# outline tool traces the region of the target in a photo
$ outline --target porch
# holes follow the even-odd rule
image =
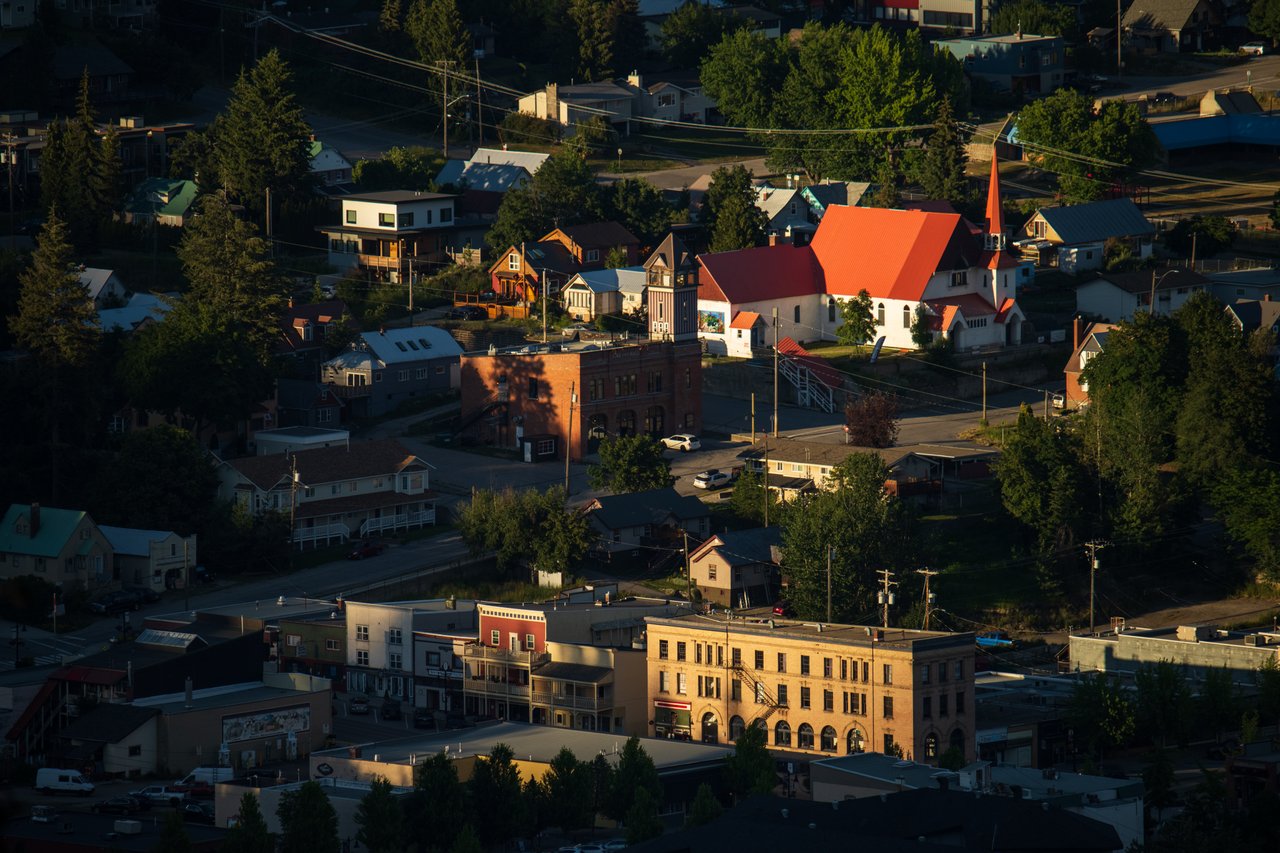
[[[379,533],[423,527],[427,525],[434,525],[436,516],[434,508],[422,510],[399,513],[366,519],[360,527],[360,534],[362,538]]]
[[[335,541],[345,544],[350,538],[350,529],[346,524],[338,523],[328,523],[308,526],[301,525],[294,528],[291,537],[291,543],[301,549],[309,545],[313,547],[330,544]]]

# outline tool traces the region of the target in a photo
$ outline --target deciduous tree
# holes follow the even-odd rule
[[[627,845],[637,845],[649,839],[659,837],[663,832],[663,825],[658,814],[658,800],[647,788],[638,788],[626,814],[625,822]]]
[[[702,219],[711,234],[710,249],[714,252],[732,251],[763,244],[768,216],[755,205],[756,196],[752,181],[752,173],[740,164],[729,167],[719,167],[713,172],[703,204]]]
[[[733,753],[726,757],[726,779],[730,792],[737,801],[754,794],[770,794],[778,783],[774,761],[766,747],[767,738],[766,729],[753,723],[747,726],[735,742]],[[719,804],[712,796],[712,800],[718,808]],[[711,818],[719,814],[717,809]]]
[[[877,330],[873,303],[868,291],[864,288],[855,296],[840,302],[841,325],[836,329],[837,342],[842,345],[860,347],[874,340]]]
[[[1012,34],[1016,32],[1041,35],[1073,36],[1076,30],[1075,13],[1073,9],[1056,3],[1046,3],[1041,0],[1015,0],[1015,2],[1001,4],[991,16],[990,32],[999,35]]]
[[[887,209],[894,209],[898,207],[901,201],[898,187],[899,173],[894,163],[890,157],[885,157],[880,162],[874,174],[873,181],[875,189],[867,201],[870,206]]]
[[[282,830],[280,842],[280,853],[337,853],[341,850],[336,813],[319,782],[309,781],[304,783],[295,791],[287,791],[281,796],[277,814]]]
[[[670,486],[674,481],[670,471],[670,462],[664,457],[662,445],[648,435],[608,436],[601,443],[598,450],[600,463],[589,467],[588,478],[592,488],[604,490],[615,494],[645,491]]]
[[[675,210],[666,200],[661,190],[647,180],[640,178],[625,178],[612,184],[605,193],[604,206],[607,218],[618,221],[640,240],[642,247],[654,248],[670,229],[675,216]]]
[[[723,808],[708,783],[701,783],[698,788],[684,824],[689,827],[695,827],[705,825],[712,822],[721,816]]]
[[[1068,717],[1074,729],[1076,745],[1088,751],[1101,761],[1106,750],[1127,744],[1135,732],[1135,720],[1133,707],[1123,689],[1112,676],[1101,673],[1086,676],[1076,683],[1068,709]]]
[[[142,529],[172,530],[184,536],[200,530],[209,520],[213,509],[218,480],[213,461],[189,431],[167,424],[162,424],[148,429],[131,431],[121,437],[114,457],[101,468],[94,491],[98,495],[93,516],[99,523]]]
[[[525,187],[511,189],[505,194],[494,223],[486,238],[489,245],[503,249],[523,242],[537,240],[555,228],[599,219],[603,211],[601,191],[584,159],[566,149],[562,149],[548,158]]]
[[[223,848],[224,853],[276,853],[276,836],[269,832],[257,797],[251,792],[247,792],[242,795],[235,825],[228,831],[226,843]]]
[[[694,67],[706,56],[708,49],[719,41],[730,28],[729,20],[719,11],[696,0],[689,0],[667,16],[661,26],[661,41],[663,54],[672,65],[678,68]]]
[[[562,747],[550,764],[549,769],[543,780],[546,792],[548,819],[550,825],[558,827],[566,834],[589,824],[593,817],[591,810],[592,802],[591,792],[592,788],[591,770],[589,766],[580,762],[568,747]]]
[[[775,492],[770,492],[766,495],[764,475],[753,470],[744,470],[734,484],[730,504],[732,511],[738,518],[760,524],[764,522],[766,499],[769,504],[768,514],[770,522],[775,525],[781,522],[782,508]]]
[[[465,789],[459,780],[454,762],[444,753],[439,752],[418,763],[414,770],[414,790],[406,806],[407,827],[412,838],[431,839],[429,850],[448,851],[455,846],[455,837],[460,844],[469,827]]]
[[[381,158],[374,160],[359,159],[353,168],[353,181],[361,191],[369,192],[398,189],[427,190],[433,186],[434,177],[446,162],[438,150],[422,146],[396,147],[387,149]]]
[[[631,824],[630,810],[643,790],[655,809],[663,794],[657,771],[652,759],[643,748],[638,738],[633,736],[626,741],[612,776],[611,787],[604,813],[615,820],[625,820]]]
[[[165,818],[158,843],[152,849],[154,853],[190,853],[193,849],[190,837],[187,832],[183,818],[180,812],[172,809]]]
[[[897,437],[899,408],[896,398],[879,391],[864,393],[847,401],[845,408],[846,443],[859,447],[885,448],[893,445]]]
[[[354,819],[359,828],[356,837],[371,853],[403,853],[406,840],[404,812],[398,800],[393,796],[391,783],[383,777],[375,776],[371,782],[369,793],[362,798],[356,812]]]
[[[1195,215],[1189,218],[1180,220],[1165,234],[1165,245],[1169,250],[1185,257],[1195,256],[1202,259],[1212,256],[1231,247],[1240,234],[1226,217],[1211,215]]]
[[[472,800],[483,811],[485,818],[479,825],[478,834],[483,844],[488,847],[504,843],[516,835],[521,807],[521,784],[520,773],[513,761],[514,756],[509,746],[503,743],[495,743],[488,756],[477,760],[468,787]]]
[[[1137,729],[1161,747],[1184,744],[1193,726],[1191,693],[1182,667],[1170,661],[1159,661],[1141,666],[1135,675],[1136,693],[1135,723]]]
[[[591,542],[588,523],[584,515],[565,506],[564,492],[559,486],[544,491],[507,489],[500,491],[478,490],[459,516],[458,523],[461,534],[475,552],[495,551],[499,570],[510,573],[523,561],[537,568],[551,571],[565,569],[575,564],[585,553]]]

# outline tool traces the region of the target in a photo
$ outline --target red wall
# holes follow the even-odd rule
[[[535,652],[542,653],[546,651],[546,624],[544,620],[515,619],[490,615],[481,613],[479,621],[479,640],[482,645],[493,646],[490,633],[495,629],[500,631],[499,643],[496,648],[509,649],[509,634],[513,632],[518,635],[521,651],[525,651],[525,635],[532,633],[535,638]]]

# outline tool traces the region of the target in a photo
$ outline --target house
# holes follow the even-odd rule
[[[108,702],[95,705],[72,720],[60,733],[64,744],[60,752],[64,761],[72,762],[63,766],[93,767],[93,775],[129,778],[153,774],[158,771],[156,749],[159,711],[155,708]]]
[[[971,760],[975,752],[973,634],[773,619],[744,619],[735,613],[715,612],[647,620],[648,671],[653,731],[656,737],[690,738],[711,743],[735,741],[749,723],[766,728],[768,747],[814,755],[883,752],[934,764],[951,747]],[[714,665],[705,658],[714,651]]]
[[[1126,42],[1131,48],[1141,52],[1158,52],[1175,53],[1183,51],[1198,52],[1217,47],[1216,29],[1221,26],[1221,17],[1214,5],[1206,0],[1135,0],[1126,10],[1122,19],[1122,27],[1126,34]]]
[[[1245,300],[1256,300],[1280,303],[1280,270],[1268,267],[1254,269],[1234,270],[1213,272],[1205,271],[1212,294],[1220,301],[1228,305]]]
[[[174,301],[178,298],[178,294],[167,294],[160,296],[150,293],[133,293],[128,295],[124,307],[99,309],[97,313],[99,323],[104,333],[110,333],[118,330],[127,334],[163,319],[171,308]]]
[[[832,205],[857,206],[862,198],[868,191],[871,185],[867,182],[825,182],[821,184],[808,185],[800,190],[801,197],[809,206],[811,220],[816,223],[821,221],[828,207]]]
[[[331,682],[336,690],[345,690],[345,676],[347,649],[346,617],[344,608],[336,605],[327,612],[302,613],[278,619],[279,641],[277,660],[281,672],[305,674],[324,678]]]
[[[1065,46],[1061,36],[1024,34],[1020,30],[1014,34],[973,35],[963,38],[950,38],[938,40],[934,44],[950,53],[963,64],[966,73],[969,77],[986,81],[995,89],[1019,95],[1049,94],[1062,86],[1065,63]]]
[[[1242,335],[1249,336],[1261,330],[1268,330],[1272,336],[1272,345],[1270,351],[1272,362],[1277,368],[1277,378],[1280,379],[1280,303],[1269,300],[1241,300],[1226,306],[1225,310],[1233,325]]]
[[[121,218],[128,224],[154,224],[180,228],[184,226],[192,214],[199,192],[197,184],[189,180],[171,180],[164,178],[148,178],[136,185],[124,201]]]
[[[1262,107],[1251,92],[1247,90],[1236,90],[1226,89],[1222,91],[1211,89],[1200,99],[1199,112],[1200,117],[1228,115],[1258,115],[1263,113]]]
[[[459,388],[459,358],[463,350],[447,331],[437,327],[420,326],[361,333],[349,350],[321,364],[320,378],[336,395],[344,399],[353,417],[375,417],[394,410],[406,400],[436,392]]]
[[[63,587],[79,586],[93,592],[120,579],[114,576],[114,552],[109,541],[85,511],[14,503],[10,505],[0,525],[0,577],[10,578],[25,575],[32,575]]]
[[[1022,343],[1024,315],[1016,300],[1020,263],[1007,251],[996,164],[994,160],[987,207],[988,227],[977,234],[959,214],[916,210],[892,210],[834,205],[827,207],[810,244],[802,247],[779,245],[700,255],[699,323],[709,352],[720,354],[747,354],[755,334],[755,346],[765,342],[753,314],[769,322],[776,310],[778,323],[772,334],[797,341],[834,340],[842,319],[841,302],[866,290],[872,299],[876,334],[889,347],[914,349],[920,346],[913,328],[919,311],[927,318],[929,332],[947,339],[956,351],[1013,346]]]
[[[508,247],[489,268],[493,291],[500,303],[533,302],[541,298],[544,277],[548,293],[560,290],[575,273],[603,269],[612,254],[624,260],[623,267],[638,263],[639,240],[620,224],[610,221],[567,226],[553,230],[535,243]]]
[[[831,476],[833,468],[855,453],[868,453],[880,457],[890,475],[885,483],[886,493],[903,498],[940,492],[943,476],[940,460],[932,457],[928,447],[915,445],[884,448],[869,448],[785,438],[771,438],[764,443],[741,451],[738,455],[747,469],[760,474],[768,473],[768,487],[788,501],[803,492],[833,487]]]
[[[987,5],[979,0],[922,0],[914,5],[898,3],[893,0],[874,0],[856,15],[869,24],[879,23],[887,27],[908,28],[915,27],[943,35],[980,33],[984,27],[983,12]]]
[[[1195,292],[1209,289],[1209,281],[1197,273],[1184,269],[1174,268],[1124,273],[1104,273],[1094,280],[1078,286],[1076,292],[1076,308],[1079,313],[1114,323],[1131,320],[1139,311],[1170,315],[1188,301]],[[1152,308],[1151,301],[1154,294],[1157,304]]]
[[[517,99],[519,112],[571,127],[597,116],[604,116],[609,123],[619,126],[623,133],[629,134],[632,120],[636,118],[706,123],[714,113],[716,105],[704,92],[696,75],[677,73],[657,82],[647,83],[640,74],[633,72],[624,78],[569,85],[550,83],[542,90],[527,94]]]
[[[331,343],[330,335],[352,331],[356,324],[349,315],[344,301],[340,299],[330,299],[312,303],[298,303],[290,297],[289,305],[280,320],[281,336],[276,345],[277,356],[288,361],[294,374],[302,378],[313,379],[318,377],[319,366],[324,360]]]
[[[1074,333],[1072,354],[1064,369],[1066,383],[1064,396],[1066,408],[1077,409],[1089,405],[1087,382],[1083,381],[1081,376],[1089,361],[1105,348],[1108,334],[1118,327],[1113,323],[1093,323],[1082,330],[1080,318],[1076,317],[1073,322]]]
[[[14,2],[10,1],[0,4],[0,31],[22,29],[32,26],[36,20],[36,4],[32,2]]]
[[[781,538],[780,527],[766,527],[715,534],[691,551],[689,558],[689,576],[691,585],[700,592],[703,600],[728,608],[750,608],[772,603],[777,599],[780,583],[779,569]]]
[[[298,548],[435,524],[435,495],[429,487],[429,464],[394,440],[376,440],[295,452],[290,454],[251,457],[222,461],[218,466],[220,500],[233,500],[250,513],[289,512],[293,522],[291,540]]]
[[[1076,205],[1041,208],[1022,227],[1023,238],[1014,243],[1024,256],[1042,266],[1057,266],[1069,273],[1101,268],[1104,261],[1104,247],[1109,238],[1127,242],[1136,258],[1151,257],[1155,228],[1131,200],[1122,198]]]
[[[600,539],[599,548],[608,553],[627,551],[652,546],[656,543],[680,542],[684,534],[701,542],[710,535],[710,511],[697,497],[679,495],[674,488],[668,487],[633,493],[601,496],[586,504],[583,510],[591,524],[591,529]]]
[[[53,77],[60,102],[70,105],[74,103],[80,89],[82,78],[88,74],[89,94],[91,103],[100,108],[106,104],[128,100],[132,95],[130,88],[134,74],[133,70],[110,50],[95,40],[85,41],[81,40],[62,44],[53,50]]]
[[[763,183],[755,185],[755,206],[765,213],[767,218],[766,233],[770,243],[785,242],[803,245],[812,239],[814,228],[809,219],[809,205],[805,200],[800,189],[792,187],[780,188]]]
[[[147,123],[141,115],[128,115],[119,117],[114,127],[119,147],[122,169],[122,178],[126,186],[134,186],[153,177],[164,178],[168,176],[171,159],[175,151],[196,128],[192,122]],[[100,126],[97,133],[105,135],[105,127]]]
[[[277,422],[281,428],[320,428],[330,433],[332,427],[342,422],[346,400],[337,393],[334,388],[317,380],[280,378],[277,382],[276,391]],[[268,435],[279,430],[260,430],[253,436],[260,451]]]
[[[341,199],[341,224],[316,226],[328,241],[328,261],[339,270],[359,269],[364,274],[384,281],[405,282],[412,276],[433,273],[436,264],[447,260],[454,229],[455,195],[397,190],[348,195]]]
[[[496,50],[496,38],[497,30],[481,22],[476,23],[469,23],[465,25],[472,39],[472,57],[476,59],[483,59],[494,55]]]
[[[501,163],[480,163],[457,160],[449,160],[436,178],[438,187],[459,193],[457,212],[459,219],[472,218],[487,222],[494,219],[508,191],[526,186],[531,179],[531,174],[524,166]]]
[[[310,175],[323,189],[353,183],[352,164],[336,149],[312,137],[308,149]]]
[[[343,429],[336,429],[308,426],[287,426],[280,428],[260,431],[255,435],[256,455],[287,454],[305,450],[339,446],[350,446],[350,431]]]
[[[568,314],[578,320],[589,321],[605,315],[634,314],[642,305],[646,273],[641,265],[623,268],[599,270],[577,273],[570,278],[561,291],[563,303]]]
[[[86,288],[89,297],[98,309],[122,306],[128,301],[129,292],[120,278],[113,270],[86,267],[81,265],[78,270],[80,284]]]
[[[172,531],[146,530],[102,525],[99,529],[110,545],[114,553],[113,575],[127,587],[145,589],[160,593],[167,589],[190,587],[191,581],[190,569],[199,563],[196,534],[182,536]]]
[[[501,149],[478,147],[468,160],[448,160],[435,179],[438,185],[457,184],[460,176],[467,166],[484,165],[507,166],[520,168],[532,177],[550,157],[549,153],[511,150],[504,145]]]
[[[696,71],[686,72],[666,72],[660,81],[646,85],[640,75],[633,74],[635,85],[645,91],[641,97],[640,114],[644,117],[668,121],[692,122],[702,124],[710,123],[718,115],[715,102],[706,95]]]

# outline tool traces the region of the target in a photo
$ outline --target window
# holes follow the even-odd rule
[[[686,390],[691,388],[691,369],[686,367],[684,373],[684,382]]]
[[[938,682],[947,682],[948,668],[949,664],[946,662],[940,662],[937,668],[938,674]]]
[[[591,263],[598,262],[600,257],[599,250],[597,249],[588,249],[585,254],[586,256],[586,262]]]
[[[393,213],[379,213],[379,227],[394,227],[395,223],[395,217]]]
[[[453,218],[453,212],[452,208],[444,208],[440,210],[440,221],[442,224],[451,222]]]
[[[848,754],[859,754],[865,752],[865,742],[862,732],[855,728],[848,733],[847,740],[847,750]]]
[[[427,379],[427,368],[416,368],[415,377],[418,380],[423,380]]]
[[[862,665],[862,676],[861,680],[865,683],[870,681],[869,672],[869,662],[863,660]]]
[[[441,662],[441,656],[439,652],[427,652],[425,656],[425,661],[428,667],[438,667]]]
[[[893,696],[885,696],[883,699],[883,717],[886,719],[893,719]]]
[[[669,108],[675,106],[675,96],[671,93],[664,93],[658,95],[656,99],[656,105],[661,108]]]
[[[349,209],[345,211],[345,220],[347,224],[357,224],[357,211],[353,209]]]
[[[800,321],[801,310],[798,304],[793,307],[793,322],[799,325]]]
[[[961,270],[959,271],[953,271],[951,274],[950,287],[963,287],[967,286],[967,278],[966,271]]]
[[[800,660],[800,675],[810,675],[810,659],[808,655],[801,655]]]
[[[823,690],[823,710],[831,713],[834,709],[834,693],[830,690]]]
[[[924,745],[925,759],[936,759],[938,752],[938,738],[936,734],[930,733],[925,737]]]
[[[781,747],[790,747],[792,739],[790,726],[785,720],[781,720],[776,723],[774,733],[774,745]]]
[[[366,667],[369,666],[369,652],[365,650],[358,650],[356,653],[356,661],[357,665]]]
[[[369,640],[369,629],[367,625],[356,625],[356,640],[366,642]]]
[[[814,735],[812,727],[806,723],[802,723],[798,730],[797,745],[799,749],[813,750],[814,746]]]
[[[499,629],[492,629],[490,638],[492,647],[498,647],[501,641]]]
[[[821,730],[820,741],[820,750],[834,753],[836,749],[837,736],[836,731],[832,726],[826,726]]]
[[[405,382],[409,381],[410,377],[410,369],[400,369],[397,374],[399,382]]]
[[[786,654],[781,652],[777,654],[777,671],[781,673],[786,673]]]
[[[336,639],[326,639],[326,651],[340,651],[340,641]]]
[[[398,214],[398,226],[401,228],[409,228],[414,226],[414,212],[406,212]]]
[[[669,653],[669,640],[659,640],[659,659],[668,659]]]
[[[780,706],[785,707],[789,705],[788,694],[788,685],[779,683],[777,691],[777,701]]]
[[[966,677],[964,673],[965,667],[964,660],[956,660],[954,666],[954,670],[955,680],[961,681]]]
[[[895,754],[896,752],[894,738],[892,734],[885,734],[883,737],[883,753],[887,755]]]
[[[884,303],[879,303],[877,310],[877,325],[881,326],[885,325],[885,307]]]
[[[849,678],[848,671],[848,661],[843,659],[840,662],[840,680],[846,680]],[[856,674],[856,666],[855,668],[855,676]]]
[[[823,658],[823,678],[831,678],[833,674],[833,662],[831,658]]]
[[[927,663],[921,666],[921,684],[930,684],[930,677],[931,665]]]
[[[932,719],[932,698],[927,696],[922,698],[922,710],[921,715],[922,719]]]
[[[678,661],[682,661],[686,660],[687,654],[687,644],[682,641],[676,643],[676,658]]]
[[[802,686],[800,689],[800,707],[803,709],[807,709],[811,708],[811,701],[810,688],[806,686]]]
[[[759,650],[754,652],[754,668],[758,670],[764,668],[764,652]]]
[[[941,694],[938,698],[938,712],[940,717],[945,717],[949,715],[948,706],[949,695],[945,694]]]
[[[730,740],[736,741],[743,735],[745,728],[744,720],[735,714],[730,720],[729,731]]]
[[[701,643],[694,643],[695,657],[695,663],[700,664],[702,663],[702,649],[703,647]],[[710,656],[708,652],[708,663],[710,663]]]
[[[373,381],[376,383],[382,382],[383,378],[383,371],[375,371],[373,374]]]
[[[712,581],[717,580],[717,565],[712,564],[708,566],[708,580]]]
[[[912,313],[909,305],[903,305],[903,327],[908,329],[911,328],[912,322]]]
[[[669,692],[669,684],[668,673],[665,671],[659,671],[659,677],[658,688],[660,692],[666,693]]]
[[[741,666],[742,661],[741,658],[741,649],[736,647],[731,649],[731,657],[732,665],[736,667]]]
[[[828,322],[833,323],[836,321],[837,309],[837,300],[833,298],[829,300],[827,308]]]
[[[531,633],[525,633],[525,650],[532,651],[535,649],[535,635]]]
[[[389,668],[395,670],[402,669],[402,654],[398,652],[391,652],[389,655]]]
[[[892,664],[884,664],[882,672],[882,683],[886,685],[892,685],[893,682],[892,677]]]
[[[402,644],[402,629],[397,627],[388,630],[387,640],[389,644],[399,645]]]
[[[142,748],[141,744],[133,744],[128,747],[128,755],[131,757],[140,757],[142,753]]]
[[[730,700],[734,702],[741,702],[741,681],[735,679],[730,682],[731,691],[730,689]]]
[[[684,673],[677,673],[676,680],[676,692],[682,695],[687,694],[687,675]]]
[[[508,271],[520,271],[520,256],[514,252],[508,256]]]
[[[958,691],[955,695],[955,712],[957,716],[963,715],[965,712],[965,691]]]

